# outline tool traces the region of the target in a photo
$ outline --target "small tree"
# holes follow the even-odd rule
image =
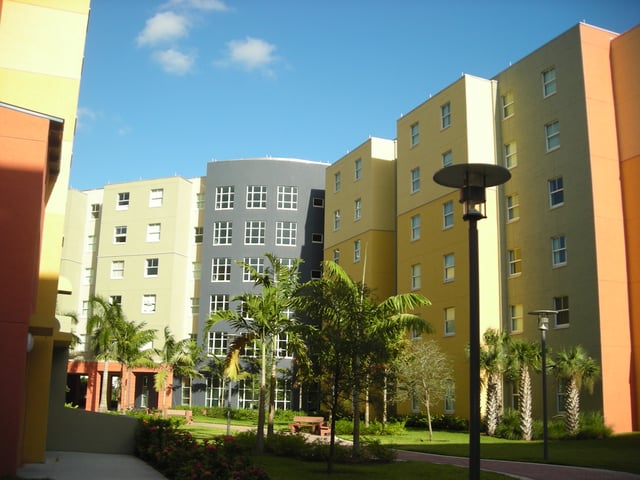
[[[487,389],[486,400],[486,423],[488,436],[494,436],[497,428],[501,420],[503,405],[502,404],[502,378],[507,366],[507,349],[509,338],[507,332],[500,332],[491,328],[486,330],[483,336],[484,344],[480,351],[480,363]]]
[[[146,323],[142,323],[138,324],[124,320],[120,328],[116,333],[117,337],[116,348],[116,359],[120,362],[122,367],[121,380],[123,391],[123,403],[120,410],[125,411],[128,407],[128,384],[129,370],[136,367],[146,366],[147,367],[154,366],[153,357],[154,352],[152,348],[145,348],[145,346],[150,345],[154,339],[156,334],[156,330],[150,329],[146,329]]]
[[[168,387],[167,383],[170,376],[175,372],[183,376],[195,376],[197,373],[195,360],[189,353],[189,348],[192,341],[191,339],[176,340],[167,325],[164,329],[164,341],[162,349],[156,349],[156,353],[160,358],[160,365],[158,370],[154,376],[154,385],[155,391],[162,395],[162,403],[161,408],[164,415],[166,409],[165,398]]]
[[[518,383],[520,428],[523,440],[531,440],[533,429],[532,404],[532,391],[530,369],[538,367],[541,359],[539,347],[537,343],[525,341],[515,341],[511,343],[509,355],[509,373],[512,378],[517,378]]]
[[[553,368],[557,378],[566,382],[565,401],[565,425],[567,432],[571,435],[576,435],[579,430],[580,398],[580,391],[584,385],[592,394],[595,381],[600,376],[600,369],[595,360],[589,356],[582,346],[578,345],[565,350],[561,351],[556,354]]]
[[[419,399],[421,404],[426,409],[429,432],[429,441],[433,441],[433,435],[431,419],[431,409],[439,402],[445,398],[449,383],[453,375],[452,365],[448,357],[440,348],[437,342],[433,340],[415,340],[408,343],[407,347],[401,355],[398,364],[398,401],[406,400]]]

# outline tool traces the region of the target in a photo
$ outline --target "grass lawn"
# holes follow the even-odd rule
[[[549,440],[549,463],[556,464],[608,469],[640,474],[640,432],[613,436],[607,439],[595,440]],[[468,456],[468,435],[464,433],[435,431],[433,442],[428,441],[428,432],[423,430],[408,430],[399,435],[377,436],[371,438],[399,449],[465,457]],[[523,442],[481,436],[481,458],[543,463],[543,441]],[[183,427],[199,438],[226,434],[226,428],[192,426]],[[309,469],[304,471],[309,480],[314,479],[312,470],[324,473],[324,464],[311,464],[299,461]],[[271,475],[271,468],[277,469],[285,459],[277,457],[267,470]],[[226,419],[209,419],[209,423],[226,424]],[[370,480],[395,477],[370,477],[367,472],[362,474]],[[363,465],[343,468],[355,468],[363,472],[367,471]],[[241,424],[234,422],[231,428],[232,433],[236,432],[233,426]],[[384,469],[382,465],[373,465],[375,469]],[[282,429],[285,425],[276,425],[276,430]],[[412,480],[412,476],[405,476],[403,480]],[[340,436],[348,441],[352,439],[347,436]],[[270,457],[265,457],[265,462],[271,462]],[[345,477],[354,478],[350,472]],[[403,466],[407,471],[412,469],[408,466]],[[285,477],[277,477],[274,472],[274,480]],[[406,474],[397,471],[398,476]],[[366,441],[367,437],[363,435],[362,440]],[[450,478],[437,476],[434,478]]]

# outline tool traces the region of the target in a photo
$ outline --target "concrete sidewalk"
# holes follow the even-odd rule
[[[17,473],[20,477],[30,479],[66,480],[167,480],[165,477],[137,457],[129,455],[47,451],[45,463],[35,463],[25,465],[19,469]]]

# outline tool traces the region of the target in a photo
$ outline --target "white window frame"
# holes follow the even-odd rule
[[[296,246],[297,242],[297,222],[285,221],[276,221],[276,246]]]
[[[205,193],[197,193],[196,196],[196,208],[200,210],[205,208],[205,199],[206,198]]]
[[[555,208],[564,205],[564,184],[562,175],[549,180],[548,181],[549,203],[550,208]]]
[[[130,203],[130,192],[119,192],[117,195],[116,206],[116,210],[128,210]]]
[[[114,244],[122,244],[126,243],[127,239],[127,226],[121,226],[123,225],[119,226],[115,226],[114,229]]]
[[[144,314],[155,314],[157,311],[157,298],[155,294],[143,294],[142,300],[142,304],[141,313]]]
[[[519,195],[514,193],[506,196],[505,205],[506,205],[507,223],[515,221],[519,219]]]
[[[213,257],[211,263],[211,282],[231,282],[231,258],[227,257]]]
[[[354,162],[354,180],[357,181],[361,179],[362,175],[362,159],[356,159]]]
[[[445,167],[449,166],[453,164],[453,161],[452,150],[448,150],[448,151],[442,153],[441,156],[442,166]]]
[[[411,241],[416,241],[420,239],[421,235],[421,218],[420,214],[416,214],[410,218],[410,237]]]
[[[261,185],[247,185],[246,190],[246,209],[267,209],[267,186]]]
[[[519,248],[508,249],[508,273],[510,277],[519,276],[522,272],[522,266],[521,249]]]
[[[454,227],[454,206],[453,201],[447,201],[442,205],[443,211],[443,229],[448,229]]]
[[[284,210],[297,210],[298,206],[298,187],[296,186],[279,185],[277,188],[277,209]]]
[[[417,192],[420,191],[421,184],[420,177],[420,167],[415,167],[417,168],[412,169],[410,173],[410,191],[412,194]]]
[[[545,139],[546,151],[549,152],[556,150],[560,147],[560,123],[557,119],[553,121],[548,123],[544,125],[545,133]]]
[[[454,281],[455,277],[455,253],[448,253],[443,256],[443,281],[446,283]]]
[[[219,246],[224,245],[232,245],[232,221],[215,221],[213,227],[213,245]]]
[[[110,277],[112,279],[124,279],[125,260],[114,260],[111,262]]]
[[[340,262],[340,249],[334,249],[333,252],[333,261],[337,264],[341,263]]]
[[[414,147],[420,143],[420,126],[419,122],[414,122],[410,127],[410,147]]]
[[[353,259],[354,263],[360,261],[361,257],[361,242],[359,239],[354,241],[354,252]]]
[[[338,193],[341,189],[341,172],[338,172],[334,173],[334,192]]]
[[[196,226],[195,228],[194,226],[194,242],[195,244],[199,244],[203,243],[204,235],[204,227],[200,226]]]
[[[546,98],[557,93],[557,79],[555,66],[546,70],[541,73],[542,84],[543,94],[543,98]]]
[[[147,225],[146,238],[146,242],[159,242],[161,237],[161,223],[152,223]]]
[[[163,203],[164,190],[165,189],[161,188],[150,189],[149,198],[149,207],[152,208],[162,207]]]
[[[199,297],[191,297],[190,300],[190,310],[192,315],[198,315],[200,310],[200,301]]]
[[[109,304],[114,305],[119,305],[121,308],[122,306],[122,296],[120,295],[110,295],[109,298]]]
[[[514,100],[512,92],[508,92],[501,96],[502,110],[502,119],[508,119],[514,115]]]
[[[340,210],[336,210],[334,211],[333,220],[333,230],[337,232],[340,228],[341,220],[341,215]]]
[[[421,290],[421,264],[415,264],[411,266],[411,291]]]
[[[569,297],[565,295],[563,296],[552,297],[552,306],[554,311],[555,309],[558,313],[554,317],[554,324],[555,328],[566,328],[570,326],[569,307]]]
[[[510,316],[509,318],[510,324],[509,323],[510,333],[521,333],[523,330],[523,304],[515,304],[513,305],[509,305],[509,312]]]
[[[212,314],[221,311],[225,311],[229,310],[229,294],[210,294],[210,301],[209,310],[210,314]]]
[[[444,414],[451,414],[455,413],[455,381],[452,379],[447,379],[444,400]]]
[[[230,336],[227,332],[217,331],[209,331],[207,337],[207,347],[206,352],[208,356],[222,357],[226,357],[228,353],[229,344]]]
[[[517,142],[511,142],[503,145],[504,151],[504,159],[506,168],[510,169],[516,167],[518,163],[517,148]]]
[[[362,215],[362,200],[363,199],[359,198],[354,201],[354,220],[357,221],[361,219]]]
[[[145,272],[144,277],[157,277],[159,274],[159,258],[155,257],[151,258],[145,258]]]
[[[559,235],[551,238],[551,247],[552,263],[552,267],[561,267],[567,265],[567,252],[566,237],[563,235]]]
[[[441,106],[441,130],[443,130],[451,126],[451,107],[450,102],[448,102]]]
[[[243,260],[244,263],[254,268],[258,275],[262,275],[265,270],[265,262],[264,257],[245,257]],[[254,282],[251,272],[243,268],[243,282]]]
[[[234,208],[235,192],[235,186],[216,186],[215,206],[215,210],[230,210]]]
[[[455,307],[447,307],[443,309],[444,331],[444,336],[451,336],[455,335]]]
[[[266,225],[265,221],[253,220],[245,221],[244,232],[244,245],[265,245],[265,231]]]

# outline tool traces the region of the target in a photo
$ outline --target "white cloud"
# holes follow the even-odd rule
[[[190,72],[195,61],[195,54],[184,53],[178,50],[172,48],[166,50],[154,52],[153,57],[161,66],[165,72],[177,75],[183,75]]]
[[[276,60],[274,53],[277,47],[261,39],[247,37],[243,40],[232,40],[227,43],[227,50],[225,59],[217,64],[225,66],[230,65],[239,67],[249,71],[256,70],[261,70],[266,73],[272,74],[270,67]]]
[[[187,35],[189,30],[189,20],[184,16],[170,11],[158,13],[147,20],[144,28],[137,38],[137,44],[140,46],[146,46],[155,45],[161,43],[171,42]]]
[[[162,7],[166,8],[177,7],[182,7],[195,10],[214,11],[226,11],[229,9],[223,0],[170,0]]]

